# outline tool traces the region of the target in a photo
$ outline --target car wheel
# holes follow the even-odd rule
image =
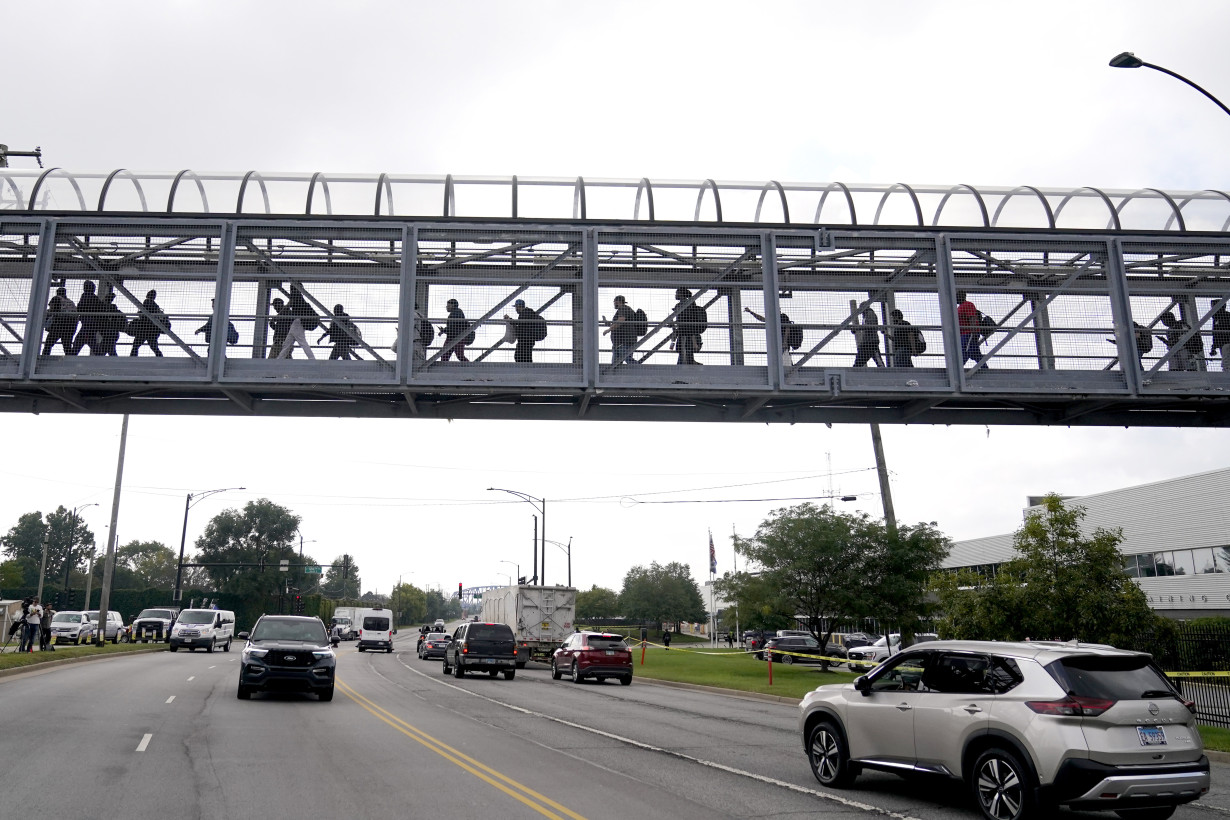
[[[975,761],[970,782],[972,792],[982,816],[988,820],[1023,820],[1033,814],[1036,804],[1036,797],[1030,772],[1014,752],[1003,748],[991,748],[981,753]]]
[[[450,667],[447,660],[447,656],[442,659],[442,674],[446,675],[450,674]]]
[[[624,676],[619,679],[620,684],[624,686],[629,686],[632,682],[632,675],[627,675],[629,676]]]
[[[507,669],[503,672],[505,680],[512,681],[515,677],[516,671],[514,667],[514,669]]]
[[[488,670],[488,673],[491,678],[496,678],[499,676],[500,670],[496,669]]]
[[[833,788],[845,788],[853,782],[856,772],[849,759],[849,752],[844,735],[831,721],[823,720],[816,724],[811,731],[807,746],[809,762],[815,778],[823,785]]]
[[[779,662],[787,665],[791,665],[795,662],[793,656],[789,655],[780,656]]]
[[[524,669],[527,663],[528,662],[521,661],[515,663],[515,668],[520,669]]]
[[[578,684],[581,683],[581,675],[579,671],[578,665],[576,661],[574,661],[571,667],[571,674],[573,682]]]
[[[358,646],[357,648],[360,653],[365,651],[365,648],[362,646]]]
[[[556,661],[553,658],[551,665],[551,677],[553,680],[557,680],[561,679],[562,675],[558,668]]]
[[[215,650],[215,644],[212,638],[207,646],[207,653],[212,654]]]
[[[386,649],[386,654],[391,653],[393,650],[391,646],[387,648]]]
[[[1166,820],[1172,816],[1175,812],[1177,807],[1173,806],[1167,806],[1163,807],[1156,807],[1136,809],[1129,809],[1116,811],[1117,816],[1125,820]]]
[[[231,649],[232,639],[228,638],[223,648],[223,652],[230,652]]]
[[[466,672],[460,662],[460,658],[458,658],[457,663],[453,670],[454,677],[458,679],[464,678]]]
[[[178,646],[177,646],[173,644],[169,646],[169,651],[171,652],[175,652],[178,650]]]
[[[241,700],[250,700],[252,692],[250,688],[240,684],[237,690],[237,698]]]
[[[117,645],[119,642],[119,634],[117,633],[115,637],[113,637],[111,641],[113,645]]]

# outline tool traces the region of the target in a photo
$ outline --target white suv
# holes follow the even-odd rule
[[[1011,643],[972,641],[935,641],[911,646],[852,683],[821,686],[802,699],[799,726],[813,772],[821,785],[847,787],[863,768],[900,773],[932,773],[965,781],[983,816],[989,820],[1018,820],[1041,815],[1057,804],[1080,810],[1114,810],[1121,817],[1154,820],[1170,817],[1176,806],[1206,795],[1210,784],[1209,763],[1195,725],[1194,706],[1182,698],[1147,654],[1128,652],[1101,645],[1051,642]]]

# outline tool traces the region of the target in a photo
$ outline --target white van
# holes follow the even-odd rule
[[[392,619],[392,611],[381,607],[357,609],[355,619],[358,624],[358,648],[360,652],[370,649],[392,652],[392,641],[394,630]]]
[[[208,609],[186,609],[181,611],[171,631],[169,638],[170,650],[175,651],[182,646],[192,650],[198,647],[205,648],[207,652],[213,652],[216,646],[222,646],[223,650],[229,652],[234,636],[235,617],[233,611]]]

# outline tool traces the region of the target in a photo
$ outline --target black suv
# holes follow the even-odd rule
[[[470,622],[459,625],[445,650],[443,661],[443,674],[453,673],[455,677],[462,678],[466,672],[486,672],[494,678],[502,671],[506,680],[514,680],[516,669],[516,642],[511,628],[504,624]]]
[[[250,633],[242,632],[237,636],[248,641],[242,653],[237,698],[247,700],[256,691],[295,691],[316,693],[322,701],[332,701],[334,693],[336,658],[333,648],[338,645],[338,638],[330,638],[322,621],[314,617],[279,615],[261,615]]]

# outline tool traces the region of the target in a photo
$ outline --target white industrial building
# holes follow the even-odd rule
[[[1125,572],[1137,581],[1155,610],[1178,619],[1212,616],[1230,616],[1230,468],[1086,496],[1065,498],[1066,504],[1087,509],[1081,528],[1088,534],[1100,528],[1122,528],[1123,539],[1120,545]],[[970,567],[987,573],[1014,556],[1012,533],[956,542],[943,567],[952,569]],[[1039,502],[1041,498],[1029,498],[1030,505]],[[1022,516],[1038,507],[1028,506]]]

